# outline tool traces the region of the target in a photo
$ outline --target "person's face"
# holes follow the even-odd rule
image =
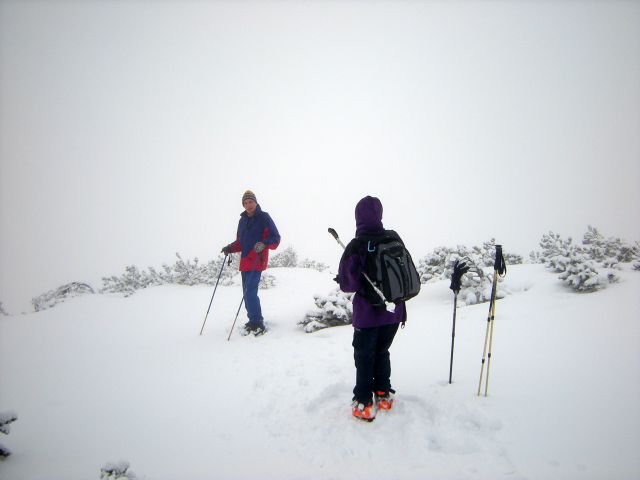
[[[257,205],[257,203],[251,199],[247,199],[243,201],[243,206],[245,210],[249,216],[253,216],[255,212]]]

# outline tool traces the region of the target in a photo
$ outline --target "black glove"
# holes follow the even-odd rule
[[[257,242],[254,246],[254,250],[258,253],[260,253],[265,249],[266,245],[262,242]]]
[[[460,290],[461,286],[461,279],[463,275],[469,271],[470,267],[464,262],[459,262],[457,259],[454,264],[454,269],[452,275],[451,283],[449,288],[457,294]]]
[[[334,281],[339,284],[340,283],[339,281],[339,277],[337,275],[333,278],[333,282]]]
[[[221,253],[225,253],[223,254],[228,255],[231,253],[231,245],[227,245],[221,249]]]

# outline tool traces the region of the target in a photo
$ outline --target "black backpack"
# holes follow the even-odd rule
[[[366,253],[366,261],[364,271],[383,294],[387,302],[395,303],[411,299],[419,293],[421,285],[420,278],[410,254],[397,233],[391,230],[385,230],[384,234],[376,236],[361,236],[354,239],[360,245],[364,245]],[[384,302],[367,281],[362,282],[363,287],[359,293],[365,296],[373,306],[384,306]]]

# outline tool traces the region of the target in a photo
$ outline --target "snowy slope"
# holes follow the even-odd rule
[[[271,332],[260,338],[227,336],[242,294],[239,286],[219,287],[203,336],[198,335],[211,294],[211,287],[156,287],[127,298],[104,295],[85,296],[36,314],[0,318],[0,411],[14,410],[20,415],[9,436],[0,439],[14,454],[0,465],[1,480],[97,479],[104,463],[125,459],[140,478],[152,480],[247,479],[361,479],[375,477],[406,479],[640,479],[640,326],[639,273],[621,271],[621,283],[594,294],[576,294],[565,289],[553,274],[538,265],[512,266],[501,289],[512,293],[497,304],[489,397],[476,397],[488,304],[460,308],[458,317],[453,385],[447,385],[453,297],[446,282],[428,284],[410,304],[408,327],[400,331],[392,348],[393,384],[398,393],[395,407],[369,424],[351,419],[349,407],[354,376],[350,327],[333,328],[306,335],[295,323],[313,306],[313,293],[326,294],[333,287],[332,274],[303,269],[270,269],[277,280],[276,288],[261,292],[262,305]],[[237,324],[245,322],[244,310]]]

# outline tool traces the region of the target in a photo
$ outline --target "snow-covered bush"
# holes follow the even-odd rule
[[[9,314],[4,308],[2,302],[0,302],[0,315],[8,316]]]
[[[103,285],[99,293],[118,293],[128,296],[143,288],[167,284],[191,285],[199,285],[203,284],[214,285],[220,274],[220,285],[231,285],[238,272],[239,256],[230,254],[224,267],[225,257],[221,255],[205,264],[201,264],[197,257],[193,260],[185,260],[176,252],[177,261],[172,265],[162,264],[162,270],[158,271],[152,267],[141,271],[135,266],[129,266],[125,268],[125,273],[120,276],[102,277]]]
[[[321,262],[319,262],[305,258],[305,259],[301,261],[298,265],[299,267],[304,268],[313,269],[317,270],[321,272],[329,268],[329,266]]]
[[[464,259],[469,263],[478,268],[489,267],[493,267],[495,260],[495,239],[491,239],[478,246],[468,247],[463,245],[459,245],[455,248],[451,248],[442,246],[435,249],[430,253],[419,259],[416,267],[421,279],[421,283],[426,283],[432,280],[450,279],[454,263],[456,259]],[[507,265],[519,264],[523,263],[523,257],[519,255],[509,253],[503,251],[504,260]]]
[[[269,266],[273,268],[284,267],[296,267],[298,264],[298,259],[297,254],[295,250],[291,245],[283,250],[273,255],[269,260]]]
[[[148,273],[144,271],[141,272],[135,265],[125,267],[125,272],[121,277],[114,276],[102,278],[103,286],[100,290],[100,293],[121,293],[128,296],[140,289],[146,288],[153,285],[157,285],[161,284],[161,275],[154,270]]]
[[[11,411],[9,412],[0,412],[0,432],[6,435],[10,434],[10,424],[18,419],[17,414]],[[0,460],[1,460],[11,455],[11,451],[6,447],[0,444]]]
[[[353,311],[352,300],[354,294],[342,292],[339,288],[336,288],[327,295],[314,295],[314,299],[316,307],[314,310],[308,312],[304,318],[298,324],[303,326],[303,329],[308,333],[316,331],[325,328],[351,324]]]
[[[558,234],[551,232],[544,234],[540,242],[541,251],[539,255],[545,265],[560,274],[559,278],[574,290],[581,292],[591,292],[604,288],[609,284],[620,280],[613,271],[621,269],[620,264],[630,262],[634,257],[635,247],[630,246],[620,239],[615,237],[606,238],[594,227],[588,226],[581,245],[574,245],[571,238],[564,239]]]
[[[570,258],[567,264],[564,272],[558,277],[575,290],[582,292],[591,292],[604,287],[609,283],[606,277],[603,279],[596,268],[596,263],[588,258],[584,253],[574,252]],[[615,277],[611,277],[611,281],[615,281]]]
[[[495,261],[495,239],[490,239],[479,246],[475,246],[470,248],[460,244],[455,248],[439,247],[418,261],[417,269],[422,283],[434,280],[450,279],[453,271],[453,266],[456,260],[465,261],[472,269],[463,276],[458,298],[461,303],[468,305],[490,301],[492,282],[492,277],[484,273],[482,269],[493,268]],[[506,264],[519,264],[523,262],[523,258],[518,255],[503,252]],[[503,296],[498,288],[498,299]]]
[[[108,463],[101,468],[100,479],[115,480],[124,479],[133,480],[137,478],[134,472],[129,470],[130,466],[129,462],[125,461],[121,461],[114,463]]]
[[[614,265],[618,263],[629,263],[638,258],[638,241],[635,246],[628,245],[624,240],[617,237],[613,237],[605,238],[595,227],[589,226],[583,238],[583,248],[585,252],[591,259],[604,264]]]
[[[66,300],[66,299],[75,297],[86,294],[93,294],[94,292],[93,288],[88,284],[80,282],[73,282],[59,287],[58,289],[49,291],[32,299],[32,304],[36,312],[52,307]]]
[[[453,251],[452,249],[442,246],[436,248],[430,253],[419,259],[416,268],[420,277],[420,283],[426,283],[433,279],[439,279],[444,272],[447,258]]]
[[[263,272],[260,279],[259,285],[259,289],[267,289],[272,288],[276,286],[276,278],[272,275],[268,273]]]
[[[571,237],[564,239],[558,234],[551,231],[543,235],[539,244],[542,250],[540,253],[541,263],[559,273],[565,271],[570,257],[579,251],[579,248],[573,244]]]
[[[540,264],[544,263],[544,260],[540,251],[531,251],[529,255],[529,262],[533,264]]]

